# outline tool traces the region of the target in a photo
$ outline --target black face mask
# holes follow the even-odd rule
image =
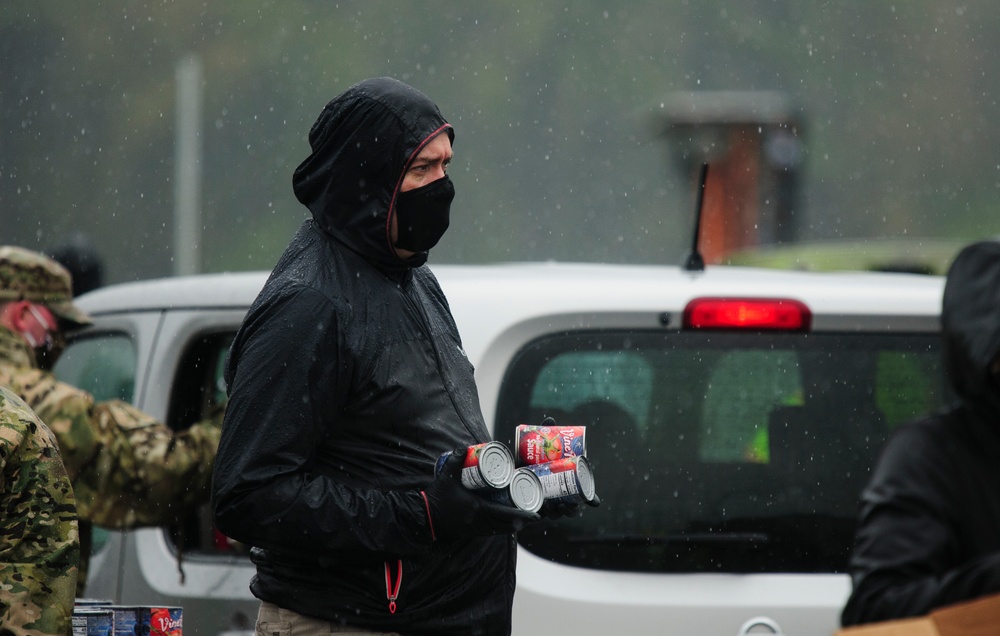
[[[51,372],[66,347],[66,340],[60,335],[54,335],[49,338],[40,346],[34,348],[35,357],[39,369]]]
[[[47,371],[51,371],[64,350],[66,345],[66,340],[62,334],[58,332],[51,332],[47,333],[45,338],[42,342],[38,342],[30,333],[25,332],[22,335],[33,350],[37,367],[42,370]]]
[[[415,252],[427,251],[436,245],[449,226],[450,205],[455,195],[454,187],[449,177],[445,176],[427,185],[400,193],[396,205],[397,233],[396,247]]]

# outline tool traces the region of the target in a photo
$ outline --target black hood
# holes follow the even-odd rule
[[[990,418],[1000,415],[1000,388],[991,379],[990,364],[1000,352],[1000,241],[984,241],[967,246],[957,256],[949,271],[943,297],[942,312],[942,330],[944,359],[949,377],[957,393],[974,410]]]
[[[445,132],[454,140],[454,132],[433,102],[418,90],[392,78],[378,78],[359,82],[336,97],[327,104],[310,130],[309,139],[312,152],[296,169],[293,176],[293,190],[299,201],[309,208],[314,219],[324,231],[380,269],[391,271],[422,265],[428,254],[421,253],[404,260],[397,255],[390,242],[389,229],[395,200],[407,168],[423,147],[440,133]]]

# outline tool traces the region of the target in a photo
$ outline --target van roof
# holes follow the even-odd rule
[[[816,315],[939,316],[943,277],[895,273],[855,272],[802,272],[726,266],[708,266],[704,272],[688,272],[673,266],[538,262],[483,265],[432,265],[455,313],[473,311],[535,314],[589,311],[677,311],[695,297],[777,297],[801,300]],[[251,303],[267,279],[268,272],[252,272],[208,274],[124,283],[102,288],[81,296],[77,302],[82,309],[95,315],[123,312],[189,308],[245,308]]]

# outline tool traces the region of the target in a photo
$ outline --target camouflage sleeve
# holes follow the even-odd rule
[[[69,633],[76,586],[80,550],[73,492],[54,437],[22,401],[4,388],[0,388],[0,536],[4,537],[0,544],[0,625],[5,633],[32,635],[65,635]]]
[[[93,415],[101,421],[100,430],[113,430],[119,438],[116,445],[124,450],[109,459],[112,469],[101,492],[120,493],[121,497],[104,496],[91,505],[90,520],[105,527],[127,527],[170,524],[197,506],[208,501],[212,471],[221,433],[221,415],[195,424],[184,430],[175,432],[147,414],[122,401],[115,400],[96,404]]]
[[[74,484],[77,477],[93,460],[99,449],[106,444],[109,436],[106,432],[98,430],[93,426],[90,414],[93,408],[93,400],[88,393],[71,386],[58,382],[52,374],[35,368],[0,368],[0,384],[9,388],[21,398],[49,428],[56,436],[63,462]]]
[[[116,400],[96,403],[89,393],[57,381],[49,374],[44,374],[25,389],[37,414],[55,433],[74,487],[80,518],[110,528],[171,524],[195,506],[208,500],[212,470],[221,432],[221,413],[176,433],[155,418],[122,401]]]
[[[81,519],[92,521],[93,509],[96,502],[114,494],[107,490],[116,468],[116,459],[130,452],[126,438],[115,430],[111,419],[95,417],[95,403],[90,394],[74,387],[57,381],[51,374],[36,369],[14,375],[11,386],[49,427],[55,435],[75,492],[78,514]]]

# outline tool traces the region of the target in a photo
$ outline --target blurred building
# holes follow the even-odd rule
[[[705,263],[722,263],[728,254],[757,245],[789,243],[799,238],[796,207],[800,168],[803,161],[803,126],[800,116],[781,92],[704,91],[671,93],[662,103],[655,116],[655,132],[665,140],[671,165],[694,183],[702,164],[707,163],[709,167],[705,188],[698,244]]]

